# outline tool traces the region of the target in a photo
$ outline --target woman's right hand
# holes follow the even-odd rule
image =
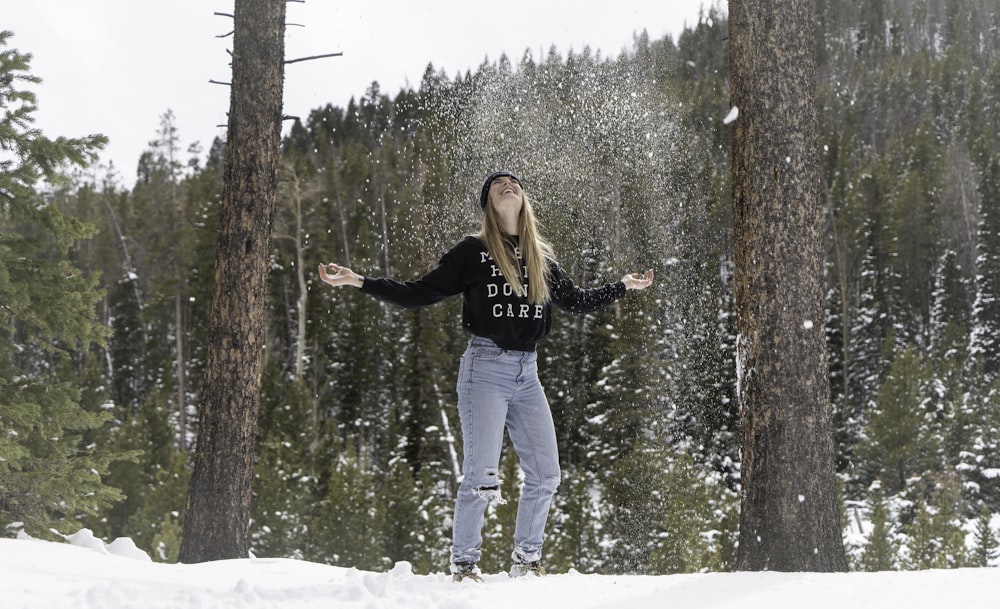
[[[355,273],[346,267],[337,265],[333,263],[319,264],[319,271],[321,279],[326,283],[332,286],[352,285],[358,288],[362,287],[363,283],[363,277]]]

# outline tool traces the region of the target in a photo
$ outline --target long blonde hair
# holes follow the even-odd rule
[[[528,197],[522,190],[523,202],[518,220],[519,230],[519,247],[527,270],[528,299],[531,304],[547,304],[551,298],[548,282],[550,275],[550,263],[556,261],[552,247],[539,233],[535,216]],[[521,274],[521,266],[518,262],[515,253],[500,228],[492,205],[487,201],[484,211],[482,228],[478,236],[514,291],[519,296],[524,296],[524,279]]]

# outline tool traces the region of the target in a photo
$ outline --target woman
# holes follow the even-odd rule
[[[550,332],[552,304],[577,315],[597,310],[620,299],[628,289],[644,289],[653,283],[653,272],[627,275],[617,282],[592,289],[578,289],[558,264],[548,243],[538,233],[535,217],[518,177],[507,170],[489,174],[481,190],[482,228],[478,235],[466,237],[443,256],[438,266],[417,281],[405,282],[363,277],[342,266],[327,264],[318,267],[322,280],[333,286],[352,285],[380,300],[411,308],[426,306],[453,295],[463,294],[463,325],[472,335],[460,365],[457,387],[463,442],[463,476],[455,503],[451,568],[455,581],[480,579],[478,567],[485,510],[490,501],[502,502],[498,472],[504,431],[506,427],[525,477],[515,524],[512,577],[545,572],[540,565],[544,529],[553,495],[561,477],[553,419],[537,375],[535,344]]]

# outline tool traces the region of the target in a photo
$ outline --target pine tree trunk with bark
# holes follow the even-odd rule
[[[737,567],[741,570],[809,571],[843,571],[847,568],[841,535],[835,474],[834,443],[826,347],[823,284],[820,176],[815,99],[816,82],[814,0],[730,0],[729,5],[731,102],[740,112],[733,124],[732,179],[734,214],[734,294],[736,299],[738,380],[741,411],[742,483],[740,531]]]
[[[265,316],[268,297],[268,263],[271,251],[282,116],[285,0],[237,0],[235,4],[231,99],[210,330],[194,466],[189,492],[179,562],[188,563],[248,557],[251,489],[261,373],[265,351]]]

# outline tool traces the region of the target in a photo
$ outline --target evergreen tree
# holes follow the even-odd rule
[[[724,484],[707,468],[695,466],[689,457],[660,448],[640,445],[619,461],[615,470],[605,483],[604,491],[606,511],[603,518],[604,543],[610,546],[605,567],[611,572],[653,574],[697,571],[732,566],[735,556],[726,556],[727,539],[735,533],[735,497],[726,493]],[[716,530],[719,534],[710,539],[705,533]]]
[[[137,546],[156,556],[158,550],[152,538],[161,533],[160,526],[172,518],[178,523],[184,508],[184,494],[188,480],[187,461],[175,445],[176,429],[169,421],[170,409],[165,407],[170,398],[163,389],[151,393],[134,416],[119,422],[111,444],[116,450],[138,454],[134,461],[113,463],[106,476],[107,483],[121,488],[125,495],[124,500],[106,511],[104,520],[91,526],[95,533],[110,538],[131,537]],[[164,553],[176,557],[177,547],[163,548]]]
[[[871,511],[870,522],[872,527],[860,558],[860,569],[866,571],[887,571],[896,569],[900,548],[900,543],[895,537],[892,521],[886,505],[884,494],[879,484],[870,499]]]
[[[173,394],[164,407],[171,411],[175,427],[175,442],[182,453],[188,450],[188,436],[193,428],[188,421],[190,389],[188,356],[193,351],[188,343],[193,291],[187,287],[193,264],[196,219],[192,214],[194,206],[183,188],[179,138],[173,113],[169,110],[161,116],[156,136],[139,160],[136,183],[128,202],[126,231],[133,246],[131,259],[135,267],[129,269],[128,278],[139,283],[131,289],[144,298],[138,303],[144,332],[135,337],[134,321],[127,317],[124,321],[132,332],[116,338],[118,342],[132,338],[139,340],[117,349],[126,351],[125,356],[141,350],[141,357],[115,360],[115,364],[126,370],[135,365],[146,377],[145,384],[167,385]],[[137,306],[126,300],[122,308]],[[120,371],[121,376],[128,378],[129,374]]]
[[[969,557],[969,566],[976,567],[984,567],[993,566],[993,562],[1000,556],[1000,544],[991,524],[992,514],[988,509],[982,508],[976,522],[976,526],[974,534],[975,542]]]
[[[650,557],[649,571],[653,573],[688,573],[706,570],[716,571],[730,569],[735,565],[736,558],[734,541],[737,535],[737,494],[728,491],[717,474],[709,468],[697,465],[691,458],[681,452],[665,456],[668,470],[663,490],[666,501],[659,532],[660,542]]]
[[[958,509],[961,499],[953,480],[947,480],[933,491],[928,499],[919,499],[916,504],[916,513],[912,523],[907,529],[910,539],[908,546],[908,556],[904,563],[907,569],[926,569],[957,568],[966,566],[968,554],[964,539],[964,533],[958,521],[960,513]]]
[[[317,521],[309,528],[313,533],[309,541],[313,546],[306,555],[307,559],[345,567],[352,567],[363,570],[383,570],[392,565],[382,553],[385,546],[383,534],[384,529],[385,507],[378,500],[376,489],[378,471],[372,468],[370,458],[358,452],[349,441],[339,457],[326,485],[328,490],[320,508]]]
[[[869,480],[881,479],[888,494],[892,495],[906,489],[909,479],[920,472],[918,468],[922,452],[920,444],[921,435],[922,411],[926,394],[924,368],[919,354],[911,349],[899,354],[893,363],[885,381],[878,393],[877,409],[872,416],[865,432],[865,438],[858,450],[861,466],[865,468]]]
[[[122,421],[126,421],[137,415],[151,388],[152,378],[147,374],[146,357],[147,335],[143,315],[138,278],[130,270],[109,288],[109,311],[112,333],[108,350],[111,362],[111,398],[116,407],[116,412]]]
[[[184,503],[184,495],[189,483],[190,470],[186,455],[173,447],[169,439],[166,446],[170,447],[165,464],[156,468],[148,479],[148,483],[141,493],[142,502],[138,510],[129,520],[122,536],[132,537],[137,546],[147,551],[153,559],[161,562],[172,563],[177,561],[180,550]]]
[[[965,409],[959,423],[967,423],[971,428],[968,443],[962,446],[955,464],[965,479],[964,491],[973,505],[980,505],[995,513],[1000,512],[1000,481],[995,474],[1000,468],[1000,396],[1000,379],[995,378],[987,383],[978,368],[972,368],[970,372],[969,395],[966,399]]]
[[[979,255],[977,260],[976,295],[973,314],[975,323],[971,335],[971,352],[983,362],[985,373],[992,376],[997,372],[1000,359],[1000,208],[997,204],[1000,199],[1000,152],[995,156],[991,155],[982,161],[979,193],[982,202],[980,212],[981,221],[978,233]]]
[[[935,565],[940,549],[940,540],[936,537],[933,522],[933,516],[924,502],[919,502],[916,507],[914,518],[912,523],[907,529],[909,540],[907,545],[908,553],[904,564],[907,569],[930,569]]]
[[[935,527],[940,531],[941,545],[935,568],[961,568],[969,565],[969,550],[966,545],[963,521],[966,510],[966,504],[962,496],[959,477],[955,472],[946,470],[939,474],[940,481],[930,498],[931,503],[936,509],[934,520]]]
[[[0,326],[0,426],[5,431],[0,438],[0,519],[7,525],[15,522],[33,534],[44,534],[49,527],[64,528],[78,526],[74,519],[83,514],[94,515],[121,500],[121,492],[100,480],[112,462],[127,456],[110,452],[107,447],[84,444],[84,435],[105,425],[110,417],[106,412],[84,410],[75,369],[61,365],[75,354],[102,344],[107,334],[95,319],[95,305],[101,298],[96,278],[71,264],[70,250],[94,234],[94,227],[62,213],[52,201],[53,192],[68,187],[64,171],[71,166],[82,167],[93,161],[106,140],[103,136],[49,139],[32,126],[37,97],[27,88],[40,81],[30,73],[30,56],[7,46],[13,33],[4,30],[0,37],[0,149],[11,152],[0,162],[0,309],[5,310]]]

